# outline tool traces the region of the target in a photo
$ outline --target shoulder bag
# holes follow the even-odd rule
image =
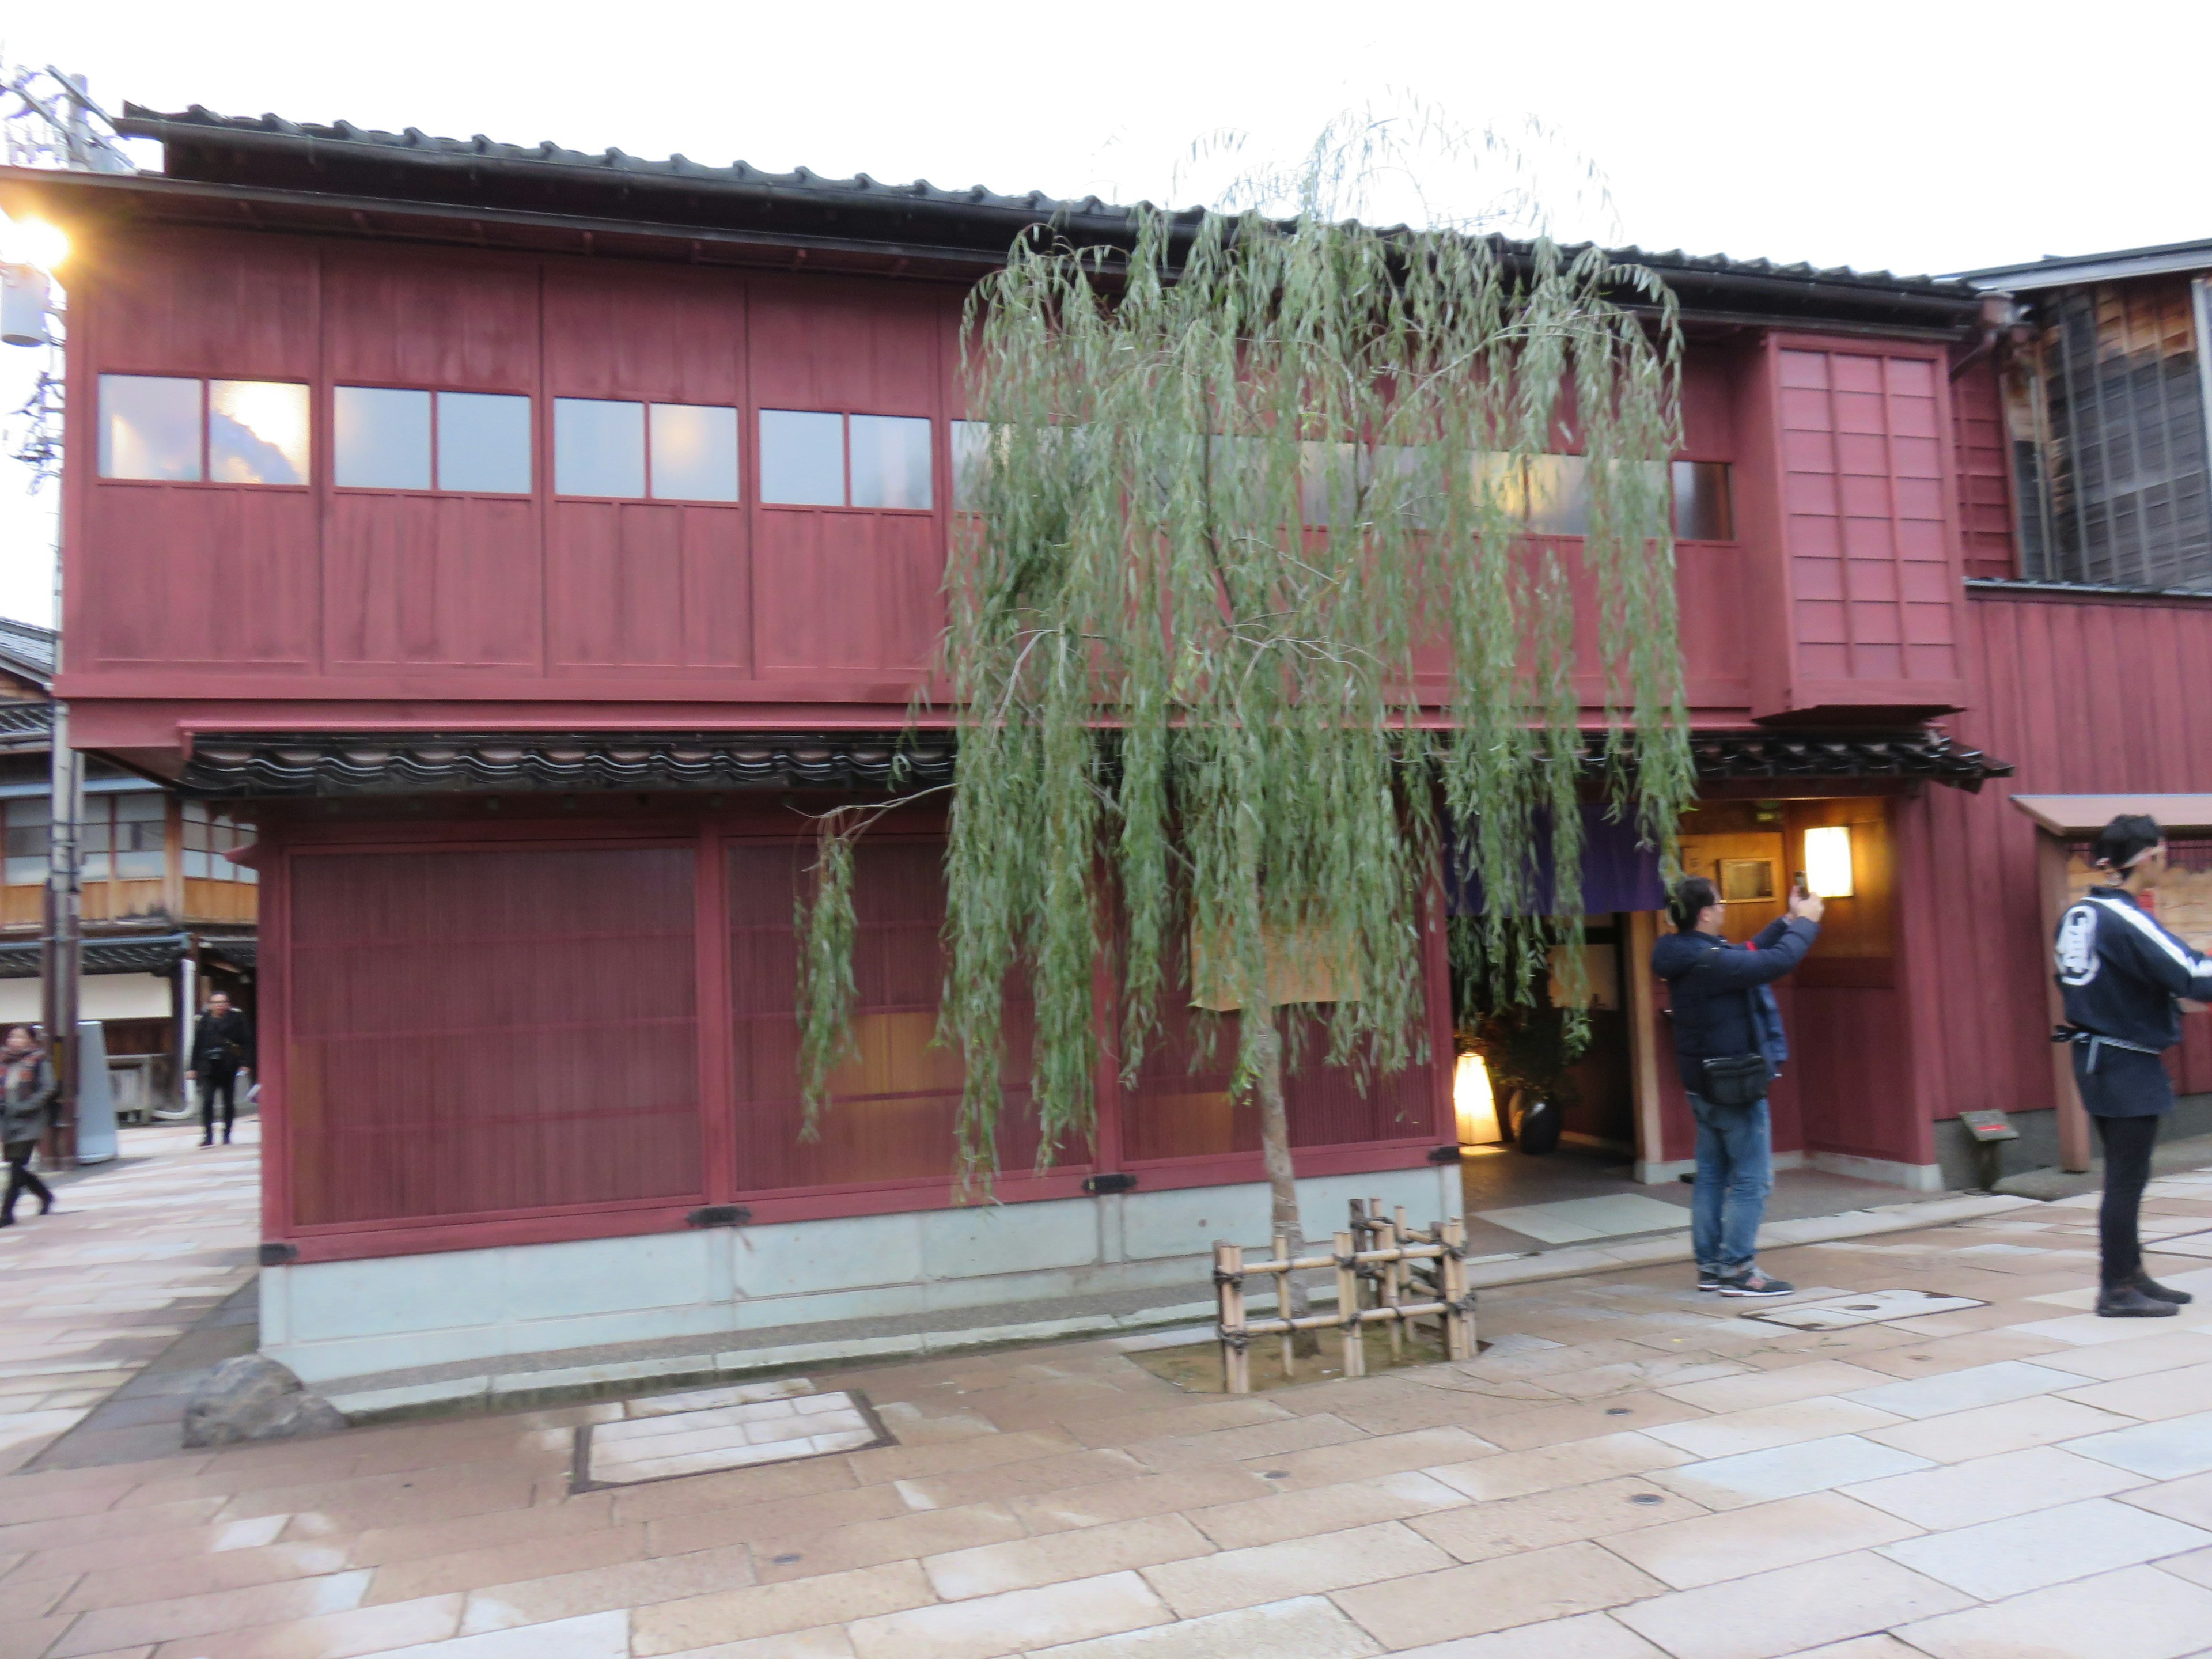
[[[1703,1097],[1714,1105],[1729,1108],[1747,1108],[1767,1097],[1772,1071],[1764,1053],[1756,1049],[1740,1055],[1705,1059],[1701,1063]],[[1758,1013],[1749,990],[1744,992],[1748,1030],[1756,1042],[1759,1026]]]

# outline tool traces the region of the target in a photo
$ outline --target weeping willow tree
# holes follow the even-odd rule
[[[1101,1040],[1133,1079],[1170,999],[1237,1011],[1233,1088],[1257,1103],[1276,1231],[1301,1245],[1284,1089],[1286,1067],[1327,1060],[1376,1079],[1424,1058],[1424,930],[1437,925],[1441,806],[1458,880],[1485,895],[1461,947],[1507,996],[1527,996],[1547,945],[1577,936],[1583,801],[1600,799],[1664,842],[1692,787],[1680,689],[1666,461],[1676,445],[1678,337],[1669,297],[1650,274],[1583,251],[1443,230],[1379,232],[1307,206],[1295,216],[1135,214],[1133,243],[1112,250],[1030,238],[972,297],[965,329],[972,422],[950,567],[943,664],[958,734],[945,865],[947,974],[938,1034],[966,1063],[956,1157],[971,1179],[994,1170],[1008,987],[1033,1000],[1032,1085],[1044,1162],[1088,1138]],[[854,837],[875,814],[847,811],[826,820],[812,894],[802,903],[803,1063],[812,1113],[848,1047]],[[1570,495],[1586,521],[1578,547],[1530,537]],[[1103,1040],[1093,996],[1103,963],[1117,989],[1112,1030]],[[1537,895],[1539,863],[1554,872],[1548,906]]]

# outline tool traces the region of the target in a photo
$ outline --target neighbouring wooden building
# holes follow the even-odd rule
[[[162,782],[94,755],[85,766],[80,843],[84,947],[80,1015],[101,1023],[118,1108],[137,1113],[174,1097],[197,988],[227,989],[241,1006],[252,1007],[256,958],[256,872],[224,855],[252,837],[235,805],[179,796]],[[52,820],[51,760],[56,634],[39,625],[0,617],[0,1025],[40,1022],[43,1012],[42,945]]]
[[[214,116],[198,109],[122,124],[166,145],[166,172],[133,176],[0,172],[0,205],[68,227],[72,431],[64,492],[69,703],[83,746],[257,825],[265,1137],[263,1343],[310,1378],[597,1343],[787,1328],[1204,1283],[1212,1240],[1264,1235],[1255,1118],[1171,1040],[1130,1088],[1103,1074],[1096,1141],[1038,1174],[1019,1102],[1006,1115],[998,1204],[958,1207],[948,1179],[956,1062],[927,1044],[939,994],[939,848],[921,823],[864,842],[859,867],[860,1046],[818,1141],[799,1139],[792,922],[805,806],[879,785],[939,625],[938,578],[956,501],[961,304],[1022,228],[1056,217],[1083,238],[1127,234],[1110,206]],[[2212,617],[2197,600],[2023,584],[2000,363],[2010,362],[2008,306],[1962,283],[1638,253],[1674,289],[1686,319],[1685,447],[1674,464],[1683,641],[1704,793],[1686,850],[1729,887],[1735,928],[1757,926],[1810,850],[1844,872],[1820,950],[1784,993],[1800,1058],[1774,1097],[1784,1158],[1926,1189],[1966,1170],[1960,1108],[2050,1112],[2031,833],[1989,781],[2022,763],[2021,787],[2174,787],[2205,750]],[[1297,1079],[1291,1115],[1313,1232],[1340,1225],[1344,1198],[1378,1193],[1423,1218],[1458,1207],[1445,969],[1431,941],[1431,1061],[1367,1093],[1323,1071]],[[1607,1054],[1575,1133],[1632,1152],[1645,1180],[1686,1169],[1693,1136],[1642,960],[1656,921],[1632,878],[1593,921]],[[1531,533],[1573,538],[1575,456],[1559,456],[1559,506]],[[2212,1088],[2212,1049],[2192,1037],[2187,1078]],[[951,747],[925,735],[915,762],[942,774]]]

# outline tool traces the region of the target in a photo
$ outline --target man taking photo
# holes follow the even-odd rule
[[[1658,941],[1652,954],[1653,972],[1668,983],[1678,1064],[1697,1122],[1697,1165],[1692,1215],[1698,1289],[1732,1297],[1771,1297],[1791,1294],[1795,1286],[1762,1273],[1755,1265],[1756,1237],[1772,1183],[1772,1151],[1767,1091],[1790,1051],[1771,986],[1799,964],[1818,936],[1823,902],[1802,890],[1791,893],[1786,916],[1771,924],[1747,946],[1730,944],[1723,935],[1725,910],[1711,880],[1692,877],[1676,884],[1668,909],[1678,932]]]

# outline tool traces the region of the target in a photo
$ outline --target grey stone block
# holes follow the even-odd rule
[[[187,1401],[183,1418],[183,1445],[194,1448],[279,1439],[331,1432],[345,1427],[345,1419],[327,1400],[305,1391],[300,1379],[287,1367],[260,1354],[247,1354],[224,1360],[193,1389]]]

